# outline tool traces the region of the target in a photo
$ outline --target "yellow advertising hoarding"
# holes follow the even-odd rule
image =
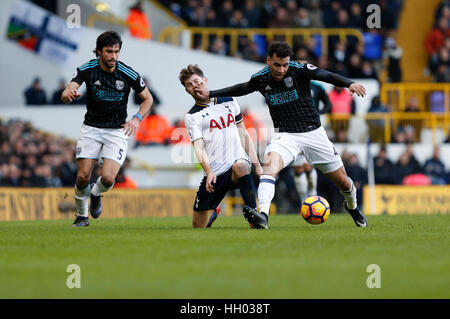
[[[375,195],[371,194],[369,186],[365,185],[363,192],[363,209],[366,214],[375,214],[373,215],[387,214],[450,214],[450,186],[401,186],[379,185],[375,186]],[[375,207],[373,206],[372,197],[375,197]],[[373,207],[375,208],[375,212],[373,212]]]
[[[191,216],[194,199],[196,194],[196,190],[186,189],[128,190],[121,189],[115,189],[104,194],[103,203],[103,217],[108,218],[145,217]],[[75,214],[74,188],[0,188],[0,221],[45,219],[43,220],[56,219],[73,218]]]

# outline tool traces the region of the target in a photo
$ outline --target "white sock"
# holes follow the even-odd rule
[[[308,184],[307,177],[305,173],[303,173],[298,176],[295,177],[295,179],[297,190],[299,194],[300,198],[302,202],[308,197]]]
[[[79,216],[86,217],[88,217],[88,207],[90,191],[90,187],[89,185],[84,189],[79,189],[77,185],[75,185],[75,199],[77,211]]]
[[[258,194],[259,210],[261,213],[265,213],[268,217],[271,202],[274,196],[275,192],[275,185],[276,179],[269,175],[263,175],[260,177],[260,181],[258,189]]]
[[[311,172],[306,174],[307,175],[308,185],[308,196],[318,195],[317,194],[317,173],[316,169],[313,168]]]
[[[357,207],[356,189],[354,186],[353,181],[349,178],[348,178],[351,184],[351,186],[350,190],[346,191],[341,191],[341,193],[344,197],[346,202],[349,209],[356,209]]]
[[[114,184],[109,187],[104,186],[101,181],[101,176],[99,176],[96,182],[93,187],[92,186],[91,193],[96,196],[97,196],[110,190],[113,188]]]

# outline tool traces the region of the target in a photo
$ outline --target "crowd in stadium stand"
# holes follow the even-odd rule
[[[450,82],[450,1],[445,0],[437,7],[435,14],[435,21],[432,29],[427,36],[424,44],[429,57],[428,67],[434,82]]]
[[[0,119],[0,186],[13,187],[74,187],[76,179],[77,167],[75,160],[75,150],[76,146],[75,142],[64,138],[43,132],[33,127],[31,123],[19,120],[9,120],[5,121]],[[137,188],[137,183],[124,173],[129,164],[129,160],[126,160],[116,179],[117,187],[128,188]],[[99,168],[93,175],[90,181],[95,182],[99,173]]]
[[[402,53],[391,36],[391,31],[397,28],[398,18],[403,2],[402,0],[357,1],[349,0],[345,1],[293,0],[248,0],[244,1],[220,0],[161,0],[161,2],[186,21],[189,26],[229,28],[356,28],[367,33],[368,37],[375,40],[373,45],[365,46],[357,42],[355,38],[347,37],[347,41],[340,41],[337,36],[330,36],[328,46],[330,52],[320,52],[318,38],[312,37],[307,41],[294,37],[294,50],[298,59],[306,60],[319,66],[352,78],[369,78],[378,79],[378,74],[382,67],[382,50],[389,61],[388,65],[388,81],[393,82],[401,82],[400,60]],[[267,44],[260,36],[252,39],[240,36],[238,50],[234,57],[261,62],[265,61],[265,48]],[[381,29],[368,29],[366,22],[368,14],[364,8],[373,3],[378,4],[381,10]],[[230,55],[230,44],[228,38],[211,37],[209,51],[221,55]],[[194,46],[200,48],[200,44],[197,40]]]

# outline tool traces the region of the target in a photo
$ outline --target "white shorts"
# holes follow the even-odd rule
[[[82,158],[95,159],[107,158],[113,160],[122,166],[127,154],[128,146],[127,136],[124,133],[122,128],[118,129],[106,129],[89,126],[82,124],[80,131],[81,135],[77,142],[76,151],[76,159]]]
[[[287,166],[300,155],[304,156],[307,162],[325,174],[333,172],[340,168],[343,164],[342,160],[338,153],[329,139],[323,127],[322,126],[317,129],[309,132],[301,133],[286,133],[288,132],[275,133],[271,139],[269,144],[266,149],[265,155],[271,152],[277,152],[281,157],[285,168]]]

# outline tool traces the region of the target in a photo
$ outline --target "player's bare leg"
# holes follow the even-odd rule
[[[98,178],[96,182],[91,185],[90,207],[90,211],[93,218],[98,218],[102,211],[102,205],[101,200],[102,194],[108,191],[114,187],[115,179],[120,169],[120,165],[113,160],[104,157],[104,162],[102,170],[102,175]]]
[[[90,190],[89,182],[94,165],[95,160],[91,159],[86,159],[82,158],[77,160],[77,175],[75,189],[75,199],[77,211],[77,216],[72,226],[78,227],[89,226],[88,209]]]
[[[193,228],[206,228],[209,220],[213,211],[214,210],[207,210],[203,211],[194,211],[193,214],[193,218],[192,222]]]
[[[339,169],[333,172],[325,174],[326,176],[330,178],[333,182],[339,189],[345,200],[345,207],[352,217],[355,223],[359,227],[367,227],[368,225],[367,220],[361,210],[357,207],[356,190],[352,180],[347,176],[345,169],[342,165]]]

